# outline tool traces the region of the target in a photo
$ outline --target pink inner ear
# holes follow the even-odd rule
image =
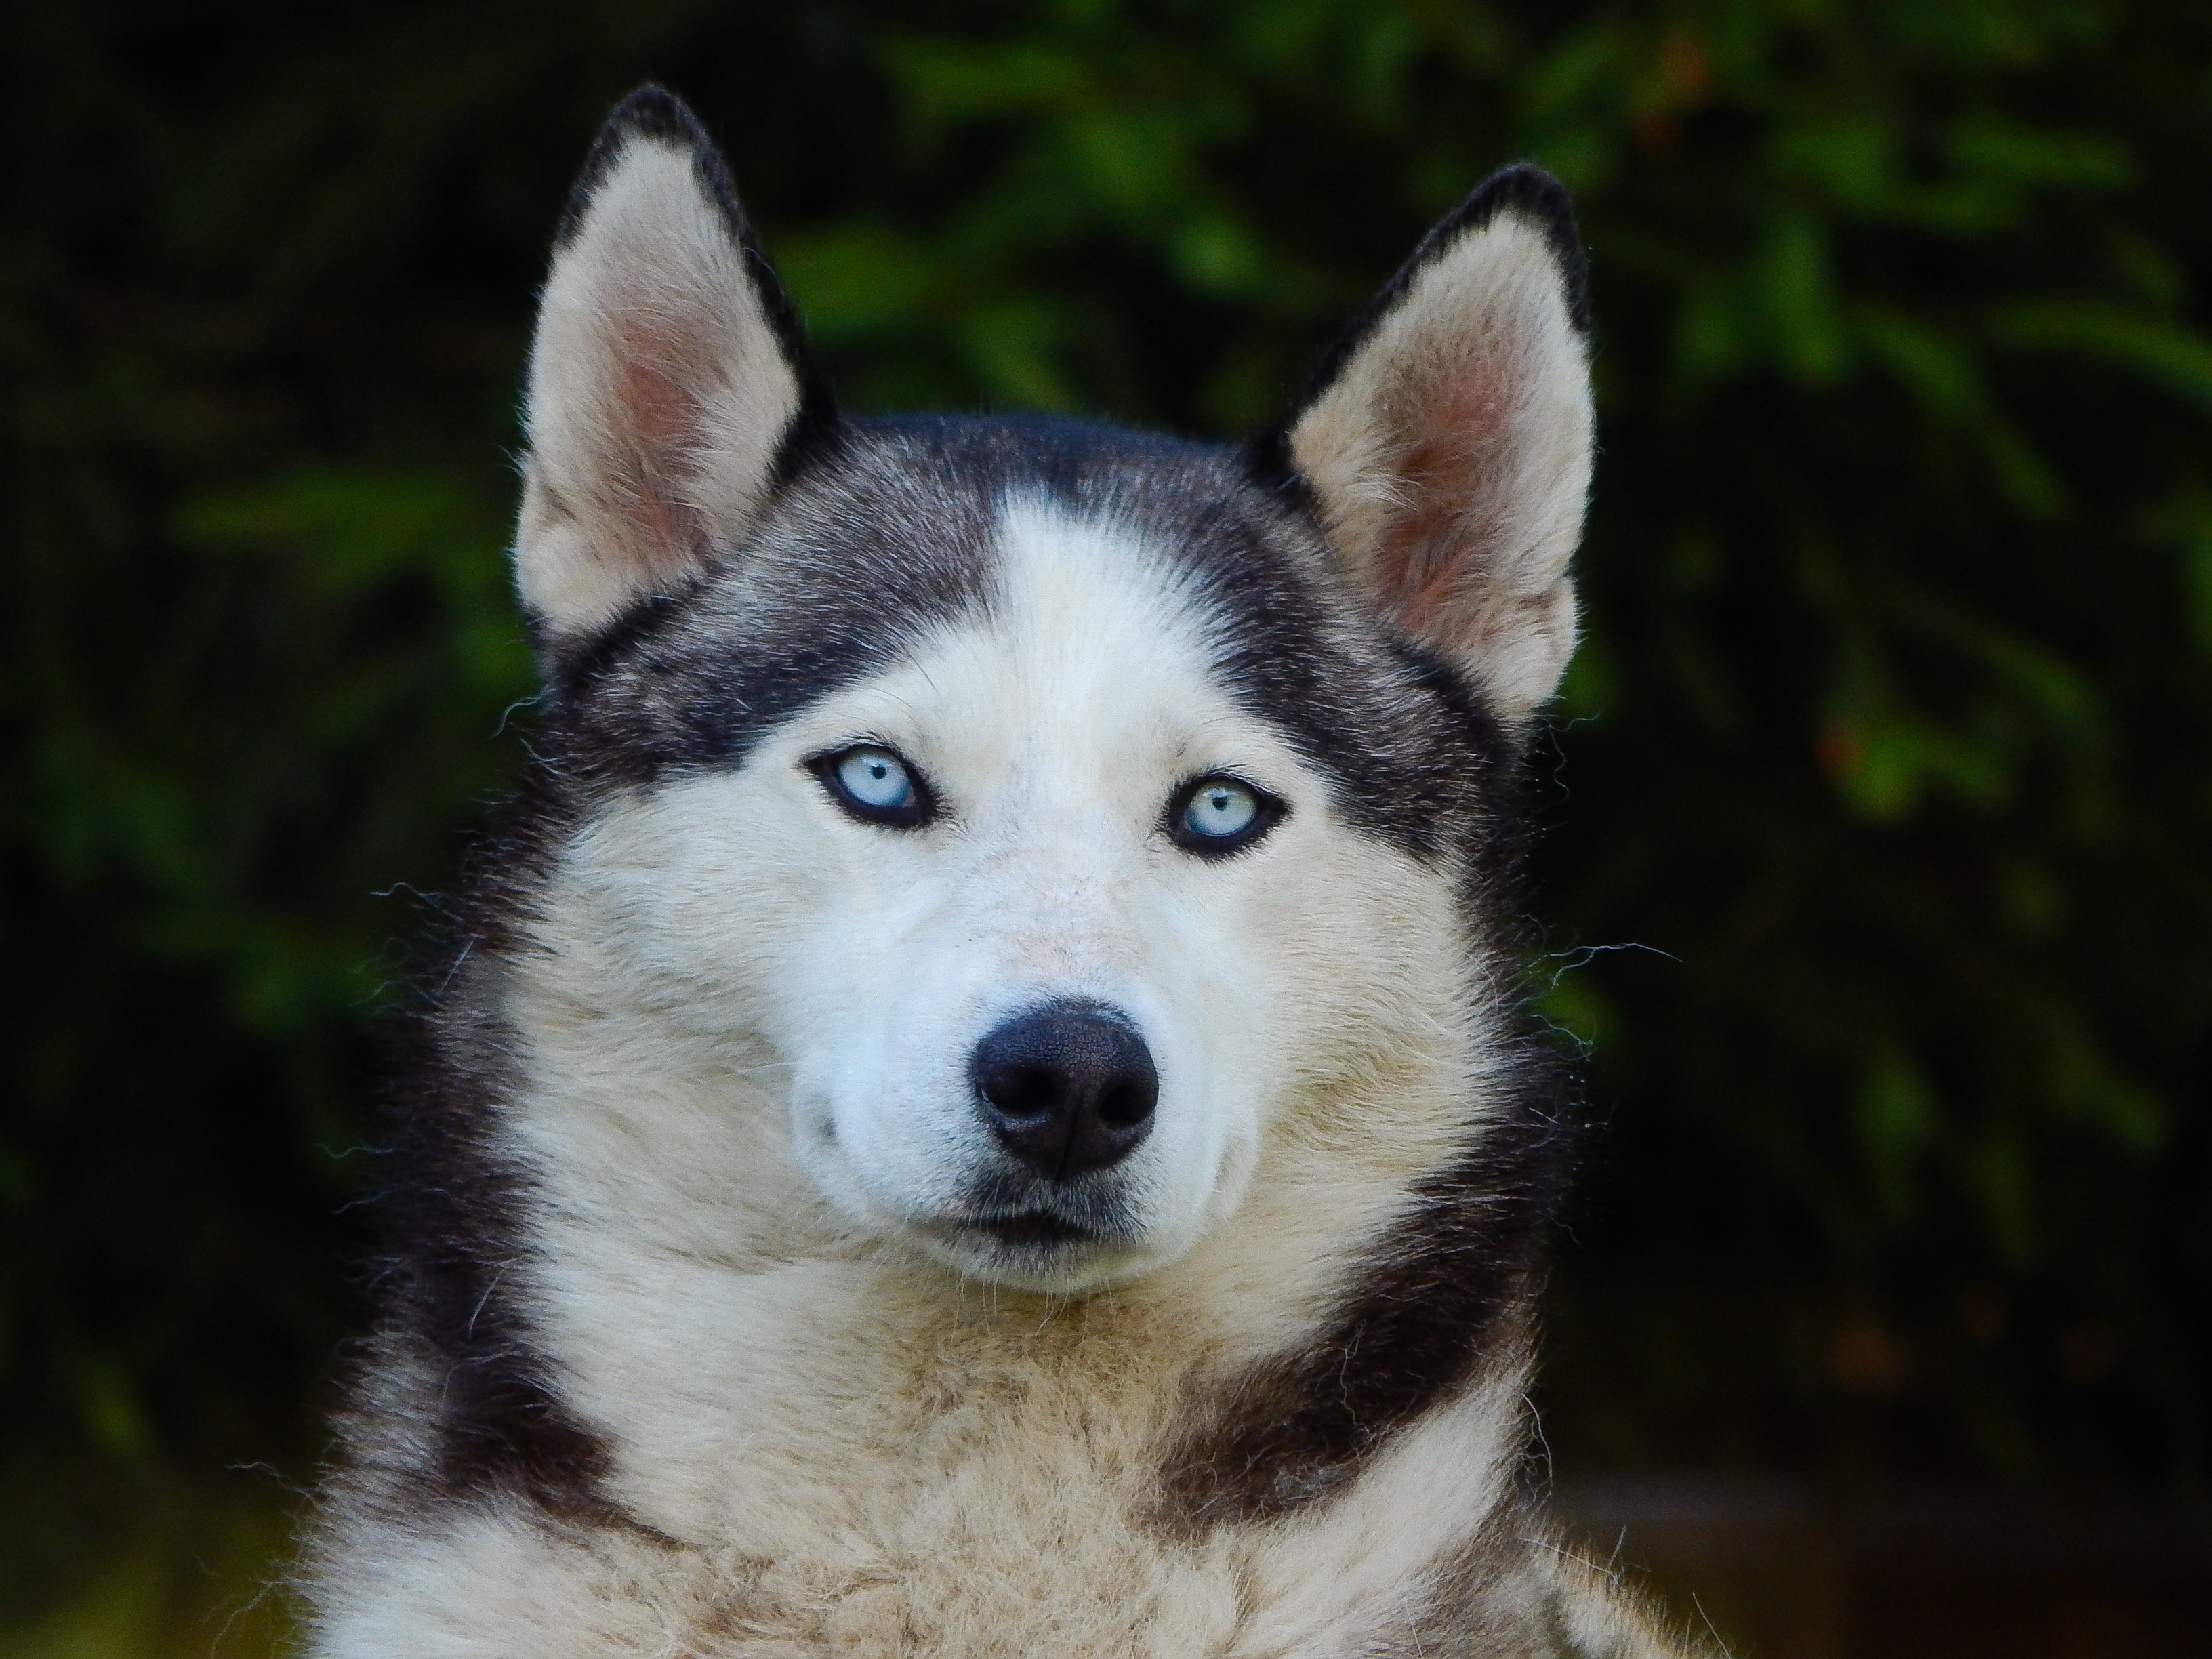
[[[708,362],[706,344],[670,319],[641,307],[606,341],[614,365],[611,409],[623,459],[619,485],[627,497],[622,507],[644,540],[672,554],[689,555],[699,550],[704,538],[697,511],[689,501],[687,487],[705,426],[707,410],[694,387]]]
[[[1480,626],[1474,592],[1498,535],[1514,376],[1502,343],[1478,336],[1401,390],[1392,411],[1400,501],[1382,531],[1376,553],[1376,580],[1383,602],[1406,629],[1418,636],[1454,645],[1470,644]]]

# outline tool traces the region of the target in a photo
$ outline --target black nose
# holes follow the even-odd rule
[[[979,1042],[970,1065],[981,1115],[1012,1154],[1049,1179],[1066,1180],[1116,1162],[1138,1146],[1148,1131],[1157,1100],[1158,1077],[1146,1043],[1128,1021],[1100,1005],[1067,1002],[1050,1005],[1007,1019]]]

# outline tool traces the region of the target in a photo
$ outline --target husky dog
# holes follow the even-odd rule
[[[710,141],[675,98],[647,88],[611,116],[561,223],[532,355],[516,574],[547,677],[541,736],[514,817],[484,861],[394,1134],[388,1289],[304,1568],[317,1653],[336,1659],[603,1659],[603,1656],[1657,1656],[1682,1651],[1623,1591],[1560,1546],[1526,1478],[1533,1291],[1571,1115],[1559,1076],[1522,1006],[1509,892],[1521,751],[1576,642],[1571,577],[1593,454],[1583,258],[1563,191],[1533,167],[1501,171],[1433,231],[1333,352],[1275,434],[1239,451],[1037,418],[854,418],[836,412]]]

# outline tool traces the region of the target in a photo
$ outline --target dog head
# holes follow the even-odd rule
[[[532,356],[517,577],[552,680],[547,770],[567,805],[539,899],[538,955],[590,960],[572,1021],[637,1074],[784,1118],[788,1160],[853,1224],[991,1282],[1064,1292],[1126,1279],[1183,1254],[1243,1203],[1270,1145],[1306,1143],[1358,1158],[1465,1134],[1493,970],[1483,928],[1481,847],[1522,731],[1556,686],[1575,640],[1569,561],[1581,524],[1592,446],[1579,258],[1564,195],[1533,168],[1501,173],[1434,231],[1334,354],[1277,436],[1242,453],[1072,423],[975,419],[847,420],[833,410],[711,143],[674,99],[647,90],[617,110],[589,161],[559,237]]]

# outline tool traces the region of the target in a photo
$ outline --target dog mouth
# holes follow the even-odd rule
[[[988,1182],[972,1192],[964,1214],[945,1218],[943,1230],[963,1235],[969,1240],[988,1239],[1011,1255],[1062,1255],[1128,1245],[1136,1231],[1124,1200],[1111,1189],[1037,1191],[1027,1183]]]
[[[908,1219],[909,1235],[931,1255],[969,1278],[1015,1290],[1054,1296],[1080,1295],[1141,1271],[1150,1259],[1150,1243],[1133,1196],[1103,1182],[1044,1183],[989,1176],[972,1184],[960,1201],[928,1217]]]
[[[1008,1215],[994,1217],[970,1223],[972,1227],[1006,1246],[1018,1249],[1054,1249],[1102,1242],[1102,1235],[1096,1229],[1042,1208]]]

